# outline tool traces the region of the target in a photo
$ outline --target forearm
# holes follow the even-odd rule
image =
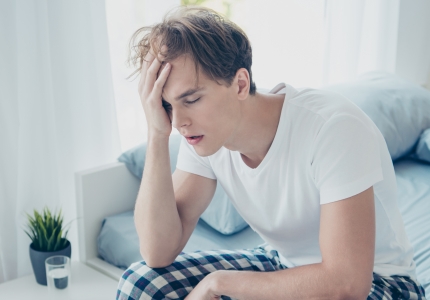
[[[281,299],[285,300],[292,299],[296,300],[301,299],[359,299],[352,295],[347,294],[348,287],[346,281],[341,274],[335,274],[327,269],[320,263],[271,272],[235,271],[220,271],[215,284],[216,290],[216,294],[228,296],[232,298],[244,300],[263,299]]]
[[[135,223],[140,242],[141,254],[148,264],[152,263],[153,265],[163,264],[172,260],[176,257],[176,252],[181,240],[182,232],[182,225],[177,208],[174,193],[170,165],[169,150],[168,145],[169,141],[169,137],[154,137],[150,135],[148,139],[145,166],[135,208]]]

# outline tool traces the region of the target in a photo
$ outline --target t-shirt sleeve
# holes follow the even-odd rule
[[[325,204],[354,196],[364,191],[383,179],[383,175],[377,134],[370,123],[355,116],[346,114],[333,117],[326,121],[318,133],[315,139],[312,151],[311,171],[316,186],[320,193],[320,204]]]
[[[191,173],[195,174],[212,179],[216,179],[215,173],[213,171],[209,161],[208,157],[202,157],[197,154],[192,146],[188,144],[188,143],[184,137],[182,137],[178,155],[177,163],[176,168]]]

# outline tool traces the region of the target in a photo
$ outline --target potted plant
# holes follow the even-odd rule
[[[24,230],[31,240],[32,241],[29,247],[31,262],[37,283],[43,285],[47,285],[45,265],[45,260],[49,257],[57,255],[63,255],[71,258],[71,243],[67,238],[68,230],[64,231],[66,226],[63,227],[63,217],[60,210],[58,214],[52,214],[48,208],[46,208],[40,213],[36,210],[34,210],[33,216],[27,214],[28,222],[28,230]]]

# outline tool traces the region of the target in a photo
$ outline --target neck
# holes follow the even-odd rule
[[[278,126],[284,98],[286,94],[264,94],[256,93],[255,95],[251,95],[245,100],[240,102],[240,120],[236,129],[232,134],[230,138],[224,146],[227,149],[240,152],[245,163],[251,167],[256,167],[264,158],[270,148],[276,134]]]

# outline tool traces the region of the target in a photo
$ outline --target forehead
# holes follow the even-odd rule
[[[172,67],[169,75],[165,84],[163,88],[163,98],[167,101],[172,102],[177,96],[190,89],[198,87],[196,86],[202,87],[210,83],[210,81],[205,74],[198,70],[198,82],[197,80],[197,76],[195,64],[193,60],[189,57],[185,56],[182,56],[170,62]]]

